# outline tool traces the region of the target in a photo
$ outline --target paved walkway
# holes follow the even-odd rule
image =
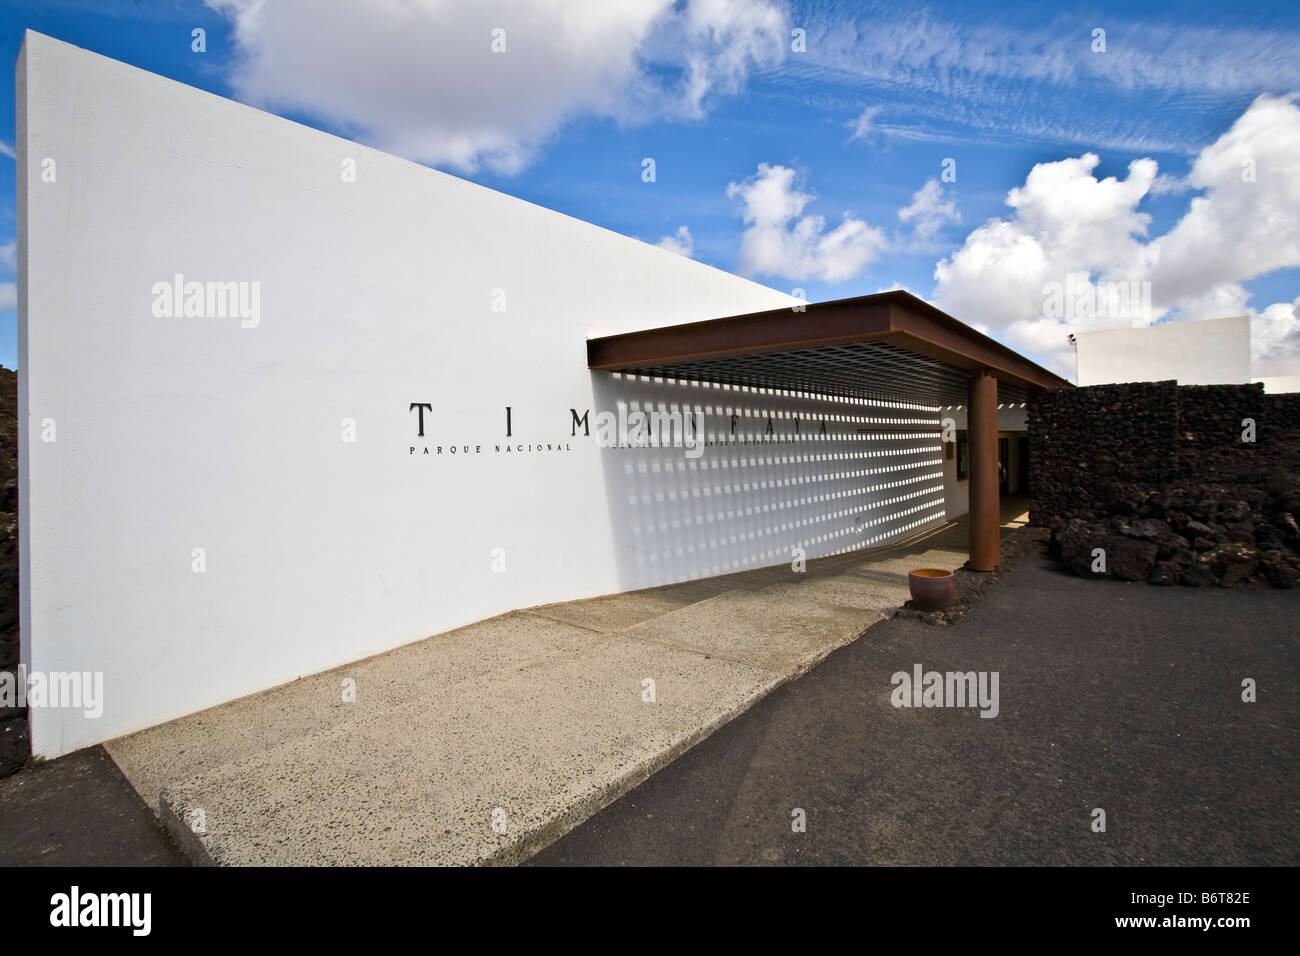
[[[0,780],[0,866],[186,866],[189,862],[164,832],[159,822],[140,799],[101,746],[91,747],[53,761],[39,764]]]
[[[657,775],[532,859],[532,864],[675,865],[1295,865],[1300,862],[1300,659],[1300,592],[1170,588],[1083,579],[1062,573],[1042,554],[1030,553],[955,626],[939,627],[897,617],[832,655],[807,677],[784,686]],[[1000,714],[984,720],[972,709],[904,709],[891,706],[891,675],[920,663],[928,671],[999,671]],[[1258,702],[1242,702],[1242,679],[1256,680]],[[804,810],[807,832],[793,832],[792,811]],[[1106,832],[1093,832],[1094,809],[1105,810]]]
[[[518,862],[587,818],[778,687],[856,637],[907,598],[906,571],[917,566],[959,567],[966,559],[966,523],[958,521],[900,547],[810,561],[807,572],[795,575],[788,566],[511,613],[111,742],[107,749],[141,795],[157,808],[192,857],[221,864],[450,864]],[[341,700],[345,677],[356,683],[356,703]],[[1011,502],[1006,518],[1023,520],[1023,507]],[[654,703],[645,702],[647,678],[653,681]]]

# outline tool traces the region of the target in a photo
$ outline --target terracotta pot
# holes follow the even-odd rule
[[[942,611],[947,609],[956,596],[956,585],[954,573],[948,570],[928,568],[911,570],[908,577],[912,603],[916,609],[924,611]]]

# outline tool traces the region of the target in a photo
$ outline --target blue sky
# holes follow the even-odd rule
[[[0,12],[0,58],[12,65],[28,28],[175,79],[401,155],[648,242],[671,241],[696,259],[817,301],[903,286],[1067,375],[1073,370],[1065,334],[1108,324],[1104,317],[1043,315],[1044,286],[1076,275],[1083,284],[1149,281],[1153,308],[1140,316],[1110,316],[1109,325],[1251,314],[1257,374],[1300,374],[1300,105],[1300,4],[1181,3],[1142,12],[1129,3],[924,4],[806,3],[762,0],[482,3],[350,0],[323,5],[290,0],[182,2],[10,0]],[[13,73],[7,69],[0,116],[0,364],[16,366]],[[488,50],[495,26],[506,29],[503,53]],[[191,50],[192,29],[206,30],[206,52]],[[642,181],[645,158],[655,160],[655,181]]]

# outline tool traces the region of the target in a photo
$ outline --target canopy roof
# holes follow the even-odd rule
[[[966,403],[966,383],[971,374],[986,370],[997,378],[999,402],[1024,402],[1036,389],[1070,387],[1071,383],[909,293],[900,290],[803,306],[804,312],[786,308],[603,337],[588,340],[588,366],[596,370],[854,398],[905,400],[937,405],[960,405]]]

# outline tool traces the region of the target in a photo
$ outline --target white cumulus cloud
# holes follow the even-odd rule
[[[943,188],[937,179],[929,179],[924,186],[913,195],[911,203],[899,210],[898,217],[904,223],[911,223],[915,238],[923,242],[933,239],[940,228],[947,222],[960,222],[961,218],[957,208],[955,199],[945,199]]]
[[[655,245],[659,248],[690,258],[693,253],[693,239],[688,227],[684,225],[679,227],[674,235],[664,236]]]
[[[822,215],[803,215],[803,209],[816,197],[797,188],[795,171],[787,167],[761,163],[755,175],[739,183],[733,182],[726,187],[728,197],[738,200],[746,227],[741,242],[739,269],[745,275],[779,276],[794,279],[819,279],[830,282],[846,280],[858,276],[888,244],[884,232],[846,211],[838,225],[828,231]]]
[[[772,0],[476,0],[471,3],[425,0],[333,0],[326,17],[312,0],[205,0],[231,21],[240,55],[229,79],[236,97],[265,109],[302,112],[382,149],[416,160],[471,171],[483,165],[508,174],[522,169],[555,131],[577,115],[611,117],[623,123],[704,115],[711,97],[738,89],[750,70],[785,56],[785,12]]]
[[[1192,199],[1188,211],[1171,231],[1153,242],[1147,252],[1152,280],[1166,302],[1201,294],[1214,285],[1251,279],[1276,269],[1300,265],[1300,109],[1293,98],[1259,97],[1222,137],[1199,153],[1187,178],[1192,187],[1205,193]]]
[[[1252,349],[1252,373],[1256,377],[1300,375],[1300,297],[1290,303],[1277,303],[1270,305],[1260,313],[1251,313]]]
[[[1294,375],[1300,335],[1294,303],[1278,303],[1258,312],[1249,305],[1250,293],[1240,284],[1278,269],[1300,267],[1300,111],[1293,97],[1260,96],[1220,139],[1200,151],[1184,184],[1195,193],[1178,222],[1162,236],[1148,237],[1150,217],[1138,208],[1146,195],[1172,191],[1151,158],[1131,162],[1126,177],[1095,178],[1096,154],[1035,165],[1023,185],[1008,192],[1009,217],[993,219],[971,232],[961,248],[935,265],[936,301],[964,319],[1005,338],[1013,346],[1040,354],[1058,371],[1071,371],[1074,361],[1066,338],[1070,332],[1151,322],[1250,315],[1256,368],[1277,369],[1288,362]],[[1118,310],[1108,294],[1131,289],[1135,294]]]

